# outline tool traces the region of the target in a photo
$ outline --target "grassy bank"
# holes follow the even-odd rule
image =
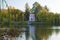
[[[1,28],[6,27],[12,27],[10,28],[14,27],[18,28],[22,27],[26,27],[28,24],[31,25],[53,25],[51,26],[55,25],[53,26],[59,26],[60,24],[57,24],[45,22],[36,22],[28,21],[30,22],[26,21],[17,21],[19,22],[15,21],[10,21],[12,22],[2,22],[0,25]]]

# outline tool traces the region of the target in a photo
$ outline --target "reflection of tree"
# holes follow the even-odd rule
[[[36,37],[37,39],[35,40],[43,40],[44,37],[46,40],[47,40],[48,36],[51,35],[53,29],[43,28],[44,27],[48,27],[46,26],[37,26],[36,29]]]
[[[26,40],[28,40],[30,35],[29,34],[29,30],[28,32],[29,28],[30,27],[26,27],[27,31],[26,29]]]
[[[60,32],[59,31],[60,29],[55,29],[54,32],[55,30],[56,34]]]

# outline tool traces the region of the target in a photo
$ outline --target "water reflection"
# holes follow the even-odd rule
[[[36,37],[37,39],[35,40],[51,40],[47,38],[49,38],[49,36],[52,36],[54,31],[55,31],[56,34],[60,32],[59,31],[60,29],[53,29],[54,26],[40,26],[42,25],[36,27]],[[58,28],[58,27],[57,26],[57,28]]]
[[[59,40],[60,38],[60,28],[59,30],[60,27],[54,26],[47,26],[43,25],[45,26],[39,25],[34,25],[36,26],[32,25],[28,25],[25,27],[18,28],[8,29],[3,29],[5,30],[1,29],[0,30],[0,40],[3,40],[2,36],[5,36],[9,39],[8,40]],[[8,36],[6,36],[6,35],[7,35]],[[5,39],[7,40],[6,38]]]
[[[26,37],[25,32],[23,32],[15,39],[18,40],[26,40]]]
[[[35,26],[33,25],[28,25],[29,28],[30,40],[35,40],[36,39],[35,36]]]
[[[60,32],[56,33],[56,31],[55,30],[52,34],[52,36],[51,34],[48,38],[48,40],[60,40]]]

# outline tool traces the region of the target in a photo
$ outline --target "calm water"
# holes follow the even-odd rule
[[[3,37],[4,37],[5,40],[9,39],[8,40],[60,40],[60,26],[42,26],[42,25],[34,26],[34,25],[27,25],[26,27],[23,27],[23,28],[17,28],[17,29],[16,28],[10,29],[8,27],[7,29],[2,29],[2,28],[0,29],[0,35],[2,35],[2,36],[0,36],[0,39]],[[6,35],[9,35],[6,37]],[[15,29],[16,29],[16,30]],[[6,30],[6,31],[5,31]],[[5,33],[5,34],[4,33]],[[4,34],[4,35],[3,35]]]

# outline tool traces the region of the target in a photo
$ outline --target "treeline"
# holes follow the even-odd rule
[[[57,14],[55,14],[51,12],[47,12],[42,10],[38,12],[36,16],[38,22],[40,22],[40,24],[44,24],[51,25],[60,25],[60,14],[55,13]]]
[[[14,25],[16,26],[18,24],[18,25],[22,23],[19,23],[19,22],[22,22],[22,21],[28,21],[29,20],[29,15],[31,13],[35,14],[35,19],[36,19],[36,22],[39,22],[39,24],[47,24],[47,25],[60,25],[60,14],[57,13],[49,12],[49,10],[48,7],[46,6],[43,7],[37,2],[34,3],[32,8],[29,7],[28,3],[26,3],[25,12],[22,11],[18,9],[16,9],[12,7],[8,7],[8,9],[2,9],[0,10],[0,26],[4,26],[5,25],[5,26],[9,26],[11,24],[12,27]],[[25,23],[23,22],[23,23]],[[18,22],[18,23],[17,22]],[[19,24],[18,23],[19,23]]]
[[[36,21],[35,22],[36,24],[42,24],[42,25],[60,25],[60,14],[58,13],[49,12],[49,10],[48,7],[45,5],[43,8],[38,2],[35,2],[33,5],[32,9],[29,9],[29,7],[28,6],[26,8],[29,9],[30,11],[27,10],[25,12],[27,11],[29,12],[35,14],[35,19]],[[25,14],[26,14],[26,13]],[[27,13],[28,14],[28,13]],[[28,15],[27,16],[28,16]]]
[[[17,22],[25,21],[24,20],[24,12],[22,12],[22,11],[18,9],[13,9],[9,8],[7,9],[2,9],[0,13],[0,27],[10,27],[19,26],[19,24],[22,24]]]

